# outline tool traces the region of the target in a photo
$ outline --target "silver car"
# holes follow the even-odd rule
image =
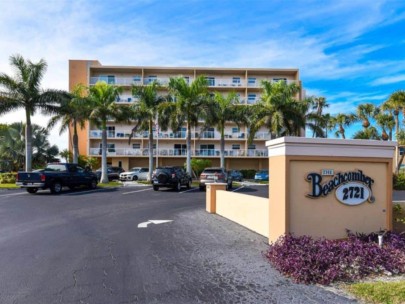
[[[199,189],[204,191],[206,187],[206,183],[211,183],[215,182],[216,183],[227,183],[226,188],[227,190],[232,188],[232,179],[224,168],[217,167],[214,167],[210,168],[205,168],[201,174],[200,176],[199,185]]]
[[[149,169],[148,168],[140,167],[133,167],[135,168],[131,168],[129,171],[121,173],[120,176],[120,180],[123,181],[132,181],[143,180],[147,180],[148,178]]]

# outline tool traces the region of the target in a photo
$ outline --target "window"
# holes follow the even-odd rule
[[[256,145],[254,144],[250,144],[252,145],[248,145],[248,149],[251,150],[255,150],[256,149]]]
[[[184,78],[187,84],[189,84],[190,77],[189,76],[185,76],[182,78]]]
[[[187,149],[187,145],[183,144],[175,144],[174,147],[174,155],[186,155]]]
[[[107,137],[115,137],[115,126],[107,126]]]
[[[211,144],[207,144],[209,145],[200,145],[200,155],[209,156],[214,156],[215,152],[215,145]]]
[[[208,81],[208,86],[215,86],[215,77],[206,77],[207,83]]]
[[[148,75],[147,83],[151,83],[155,81],[157,81],[157,76],[153,75],[149,76]]]
[[[249,77],[248,80],[248,85],[252,85],[251,86],[256,84],[256,78],[254,77]]]
[[[232,129],[232,133],[239,133],[240,131],[239,127],[233,127]]]
[[[281,82],[279,81],[287,82],[287,78],[273,78],[273,82]]]
[[[132,148],[135,149],[140,149],[140,144],[139,143],[137,144],[132,144]]]
[[[107,152],[115,152],[115,144],[108,143],[107,146]],[[100,153],[101,155],[102,143],[99,144],[100,149]]]
[[[141,82],[141,76],[140,75],[137,75],[133,76],[133,82]]]
[[[256,101],[256,94],[248,94],[248,103],[251,104],[255,103]]]
[[[109,76],[104,75],[100,75],[99,78],[100,81],[103,81],[109,84],[115,84],[115,76],[113,75],[107,75]]]
[[[240,144],[232,144],[232,149],[235,150],[240,150]]]
[[[240,77],[233,77],[232,80],[232,84],[239,85],[241,82]]]

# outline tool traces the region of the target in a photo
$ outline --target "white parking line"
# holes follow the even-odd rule
[[[123,195],[128,194],[140,192],[145,191],[149,191],[153,189],[151,188],[146,189],[139,190],[127,192],[122,193]]]
[[[22,192],[24,193],[16,193],[8,194],[0,195],[0,197],[11,196],[21,195],[25,195],[29,193],[26,192]]]
[[[197,188],[193,188],[180,192],[181,193],[192,192],[190,191],[200,190]]]
[[[235,192],[245,187],[246,186],[243,186],[239,187],[234,190],[231,191],[234,192]]]

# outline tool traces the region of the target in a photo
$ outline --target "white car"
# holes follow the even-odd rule
[[[120,180],[123,181],[129,181],[146,180],[148,179],[149,171],[149,169],[147,168],[139,167],[136,167],[132,168],[128,171],[124,172],[120,174]]]

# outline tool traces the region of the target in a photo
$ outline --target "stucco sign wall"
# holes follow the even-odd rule
[[[348,229],[354,232],[368,233],[384,229],[391,229],[392,225],[391,213],[392,205],[392,164],[394,153],[395,143],[378,141],[304,138],[287,137],[268,141],[270,178],[269,187],[270,198],[269,219],[269,242],[275,241],[284,234],[289,233],[334,239],[346,238]]]

